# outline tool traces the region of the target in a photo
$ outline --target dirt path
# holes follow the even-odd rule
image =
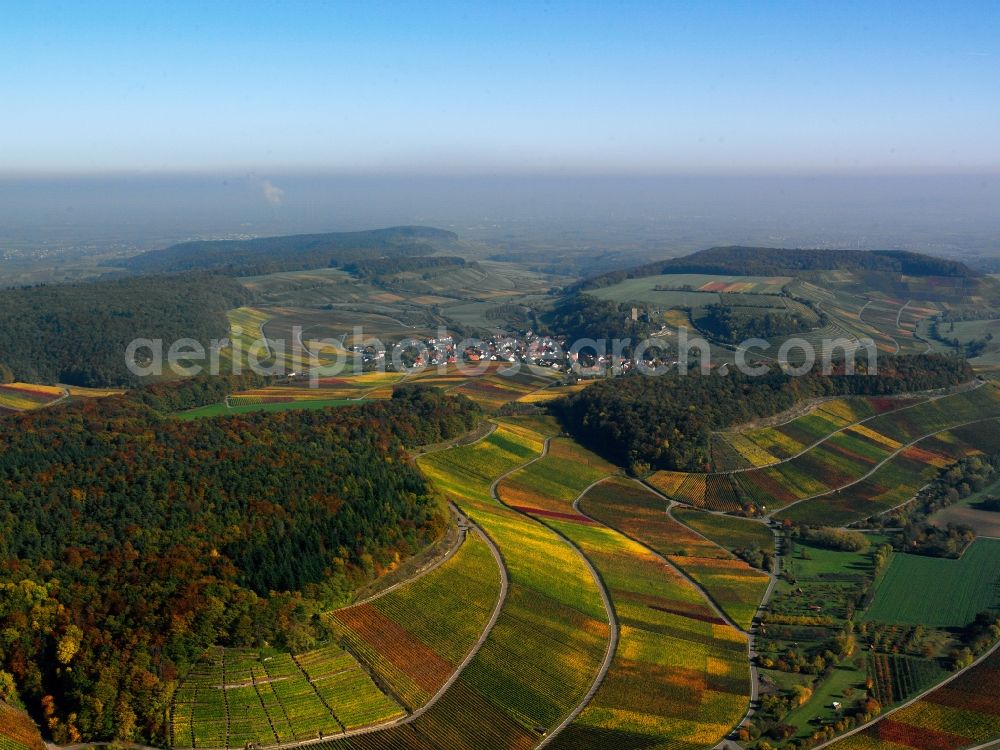
[[[361,599],[352,602],[344,607],[332,611],[339,611],[343,609],[348,609],[373,602],[429,574],[454,557],[465,542],[468,534],[468,519],[452,505],[451,510],[458,524],[459,532],[453,545],[443,554],[434,555],[429,561],[420,566],[410,575],[383,589],[377,591]]]
[[[913,300],[907,300],[899,309],[897,313],[896,322],[896,328],[899,330],[904,330],[901,326],[901,316],[902,314],[910,304]]]

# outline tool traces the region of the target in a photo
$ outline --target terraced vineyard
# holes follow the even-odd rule
[[[372,397],[374,392],[384,389],[387,396],[391,396],[391,386],[400,381],[403,377],[402,373],[382,372],[355,374],[348,373],[343,376],[318,378],[315,387],[308,383],[274,386],[237,392],[231,395],[228,400],[229,405],[235,407],[248,405],[316,400],[346,399]]]
[[[650,550],[608,527],[566,520],[551,520],[553,526],[576,543],[601,574],[614,604],[621,628],[617,651],[607,676],[587,708],[549,745],[560,750],[599,750],[624,747],[701,748],[715,745],[742,717],[748,702],[749,679],[745,637],[721,619],[694,587]]]
[[[450,392],[464,395],[483,406],[487,411],[493,411],[506,403],[524,398],[549,385],[553,382],[552,376],[533,373],[525,369],[519,371],[501,374],[499,373],[471,379]]]
[[[767,466],[791,458],[840,429],[883,413],[917,403],[917,399],[906,397],[883,398],[869,397],[845,397],[820,402],[807,414],[777,425],[748,430],[719,433],[713,436],[712,451],[717,470],[725,471]]]
[[[0,413],[5,409],[15,411],[24,411],[36,409],[50,405],[65,397],[66,391],[60,386],[50,386],[25,383],[0,384]]]
[[[572,503],[586,487],[599,480],[616,472],[615,467],[570,439],[556,437],[551,439],[545,456],[504,479],[497,488],[500,499],[512,508],[541,518],[580,517],[572,508]],[[553,420],[546,420],[538,426],[545,435],[554,435],[559,431]]]
[[[498,565],[484,539],[472,531],[455,554],[433,570],[366,603],[333,612],[325,618],[338,644],[295,656],[285,653],[216,649],[180,684],[172,710],[172,743],[174,747],[238,748],[250,743],[263,746],[317,738],[397,719],[426,703],[452,675],[486,629],[499,600],[501,581]]]
[[[841,490],[804,501],[776,515],[807,523],[835,525],[847,524],[890,509],[909,500],[944,467],[965,456],[981,453],[991,454],[1000,450],[1000,425],[994,418],[938,433],[905,448],[879,466],[870,476]]]
[[[501,581],[496,562],[486,542],[473,532],[453,557],[432,572],[371,601],[330,613],[326,620],[337,640],[352,653],[401,706],[412,711],[425,704],[447,681],[470,652],[488,625],[500,597]]]
[[[25,713],[0,700],[0,750],[43,750],[44,746],[37,727]]]
[[[733,516],[719,515],[682,507],[675,507],[672,511],[673,516],[686,525],[712,540],[717,544],[732,551],[739,549],[746,550],[756,548],[773,555],[776,543],[773,534],[765,524],[756,521]]]
[[[497,544],[508,569],[511,584],[497,623],[469,664],[426,711],[389,729],[329,740],[327,748],[529,748],[537,745],[545,733],[576,715],[550,744],[570,748],[635,746],[693,748],[717,741],[739,720],[746,708],[749,684],[745,637],[715,613],[701,592],[646,547],[573,511],[573,500],[592,483],[615,470],[568,440],[552,440],[550,453],[532,463],[556,429],[550,419],[515,418],[500,420],[497,430],[478,442],[422,456],[420,465],[445,494],[485,530]],[[618,621],[611,627],[598,584],[584,560],[584,554],[607,587]],[[591,701],[583,700],[599,676],[602,661],[610,664]],[[618,638],[612,661],[609,643]],[[510,506],[492,498],[494,481],[498,497]]]
[[[526,394],[518,399],[518,403],[537,404],[541,404],[561,398],[584,389],[596,381],[584,381],[571,385],[554,385],[542,390]]]
[[[788,287],[795,295],[809,299],[818,304],[847,335],[860,338],[871,338],[879,350],[888,353],[918,353],[926,350],[926,345],[914,335],[919,322],[939,312],[939,303],[896,299],[880,294],[874,293],[864,296],[853,294],[845,290],[842,285],[845,280],[836,270],[819,275],[828,278],[841,288],[826,288],[820,278],[815,284],[798,278]],[[920,289],[922,279],[905,278],[915,294],[931,291],[930,297],[935,297],[940,290]]]
[[[911,406],[875,416],[864,422],[841,428],[808,450],[780,463],[756,469],[716,474],[692,474],[662,471],[650,476],[649,482],[666,495],[693,506],[729,512],[750,509],[769,512],[811,498],[817,498],[860,481],[898,454],[919,460],[926,458],[918,446],[906,454],[910,446],[939,432],[1000,415],[1000,387],[991,382],[980,387],[921,402]],[[903,501],[897,493],[869,503],[852,503],[847,510],[847,518],[862,518]],[[956,445],[934,460],[953,459],[975,448]],[[900,486],[894,481],[887,485],[894,490]],[[827,506],[826,498],[815,506]],[[797,509],[788,515],[802,513],[807,511]],[[815,419],[811,414],[801,420]]]
[[[673,518],[666,511],[667,501],[634,481],[626,480],[612,480],[595,486],[581,499],[580,506],[586,513],[642,543],[668,559],[701,586],[735,623],[745,629],[749,627],[769,582],[768,574],[754,568]]]
[[[738,721],[746,707],[748,683],[745,639],[710,607],[703,594],[648,548],[575,510],[575,501],[582,491],[581,508],[591,495],[616,495],[619,488],[649,493],[632,482],[614,478],[593,483],[612,474],[614,468],[568,440],[553,438],[545,457],[505,478],[497,487],[499,498],[521,509],[545,522],[572,542],[597,570],[613,604],[620,628],[616,653],[605,678],[588,706],[550,743],[555,748],[649,747],[695,748],[715,742]],[[688,542],[713,546],[688,532]],[[682,529],[661,510],[663,519]]]
[[[509,592],[496,623],[479,650],[459,676],[426,711],[390,729],[330,741],[326,748],[394,748],[494,750],[534,747],[546,731],[557,725],[583,698],[598,671],[607,650],[609,624],[596,581],[577,552],[549,528],[495,501],[490,490],[496,479],[542,453],[543,440],[530,424],[505,421],[490,435],[474,444],[456,447],[423,456],[418,462],[442,492],[483,528],[499,547],[510,576]]]

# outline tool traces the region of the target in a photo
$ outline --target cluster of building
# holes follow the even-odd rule
[[[565,351],[565,340],[536,334],[529,330],[526,335],[520,338],[498,334],[456,342],[452,336],[425,339],[419,342],[413,342],[403,350],[403,359],[408,367],[439,366],[449,364],[476,364],[484,361],[528,364],[547,367],[557,370],[566,369],[570,361]]]

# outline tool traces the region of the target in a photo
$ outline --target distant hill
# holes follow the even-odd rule
[[[376,258],[429,255],[441,250],[453,248],[459,237],[452,232],[423,226],[402,226],[365,231],[281,236],[239,240],[191,241],[141,254],[125,261],[124,267],[135,273],[167,273],[194,270],[217,270],[236,275],[254,275],[311,268],[338,266]]]
[[[866,272],[879,272],[918,277],[942,277],[962,279],[978,279],[983,275],[960,262],[906,251],[875,251],[771,248],[759,247],[729,246],[706,249],[687,256],[645,264],[631,269],[610,272],[587,280],[580,285],[580,289],[592,289],[611,285],[625,279],[676,273],[771,276],[786,275],[812,271],[836,270]]]

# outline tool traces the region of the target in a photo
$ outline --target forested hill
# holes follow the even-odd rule
[[[684,257],[654,262],[630,269],[610,272],[583,282],[579,288],[590,289],[608,286],[628,278],[638,278],[663,274],[684,273],[777,276],[811,271],[834,270],[893,273],[919,277],[936,276],[969,279],[981,277],[980,273],[959,262],[906,251],[875,251],[775,248],[731,246],[706,249]]]
[[[818,396],[843,395],[885,395],[957,385],[973,378],[967,361],[940,355],[899,356],[880,354],[877,375],[847,375],[813,373],[795,378],[774,367],[768,374],[754,377],[733,370],[724,375],[680,374],[675,371],[661,376],[636,375],[600,381],[577,393],[552,403],[552,408],[568,432],[597,453],[640,474],[651,469],[706,471],[709,467],[709,440],[711,431],[782,412],[803,399]]]
[[[125,268],[135,273],[158,273],[194,270],[219,270],[235,275],[247,276],[293,270],[340,266],[373,258],[429,255],[439,250],[453,249],[458,238],[455,233],[430,227],[414,226],[402,226],[364,231],[266,237],[243,240],[192,241],[141,254],[125,261]]]
[[[403,446],[439,442],[470,430],[482,416],[478,407],[463,397],[447,396],[431,388],[398,388],[392,399],[333,410],[302,410],[183,422],[163,417],[131,397],[92,400],[0,419],[0,640],[0,678],[10,673],[25,704],[35,709],[47,702],[48,725],[56,742],[70,743],[78,739],[142,738],[166,747],[164,720],[168,684],[211,644],[308,648],[322,632],[315,615],[343,602],[346,593],[442,534],[448,513],[405,453]]]
[[[182,338],[194,338],[206,346],[212,340],[228,336],[227,310],[245,304],[252,295],[233,278],[204,274],[184,274],[153,277],[144,277],[0,290],[0,320],[4,329],[0,341],[0,381],[14,379],[38,383],[63,383],[87,386],[134,385],[138,379],[126,368],[125,347],[136,338],[162,339],[167,344]]]

